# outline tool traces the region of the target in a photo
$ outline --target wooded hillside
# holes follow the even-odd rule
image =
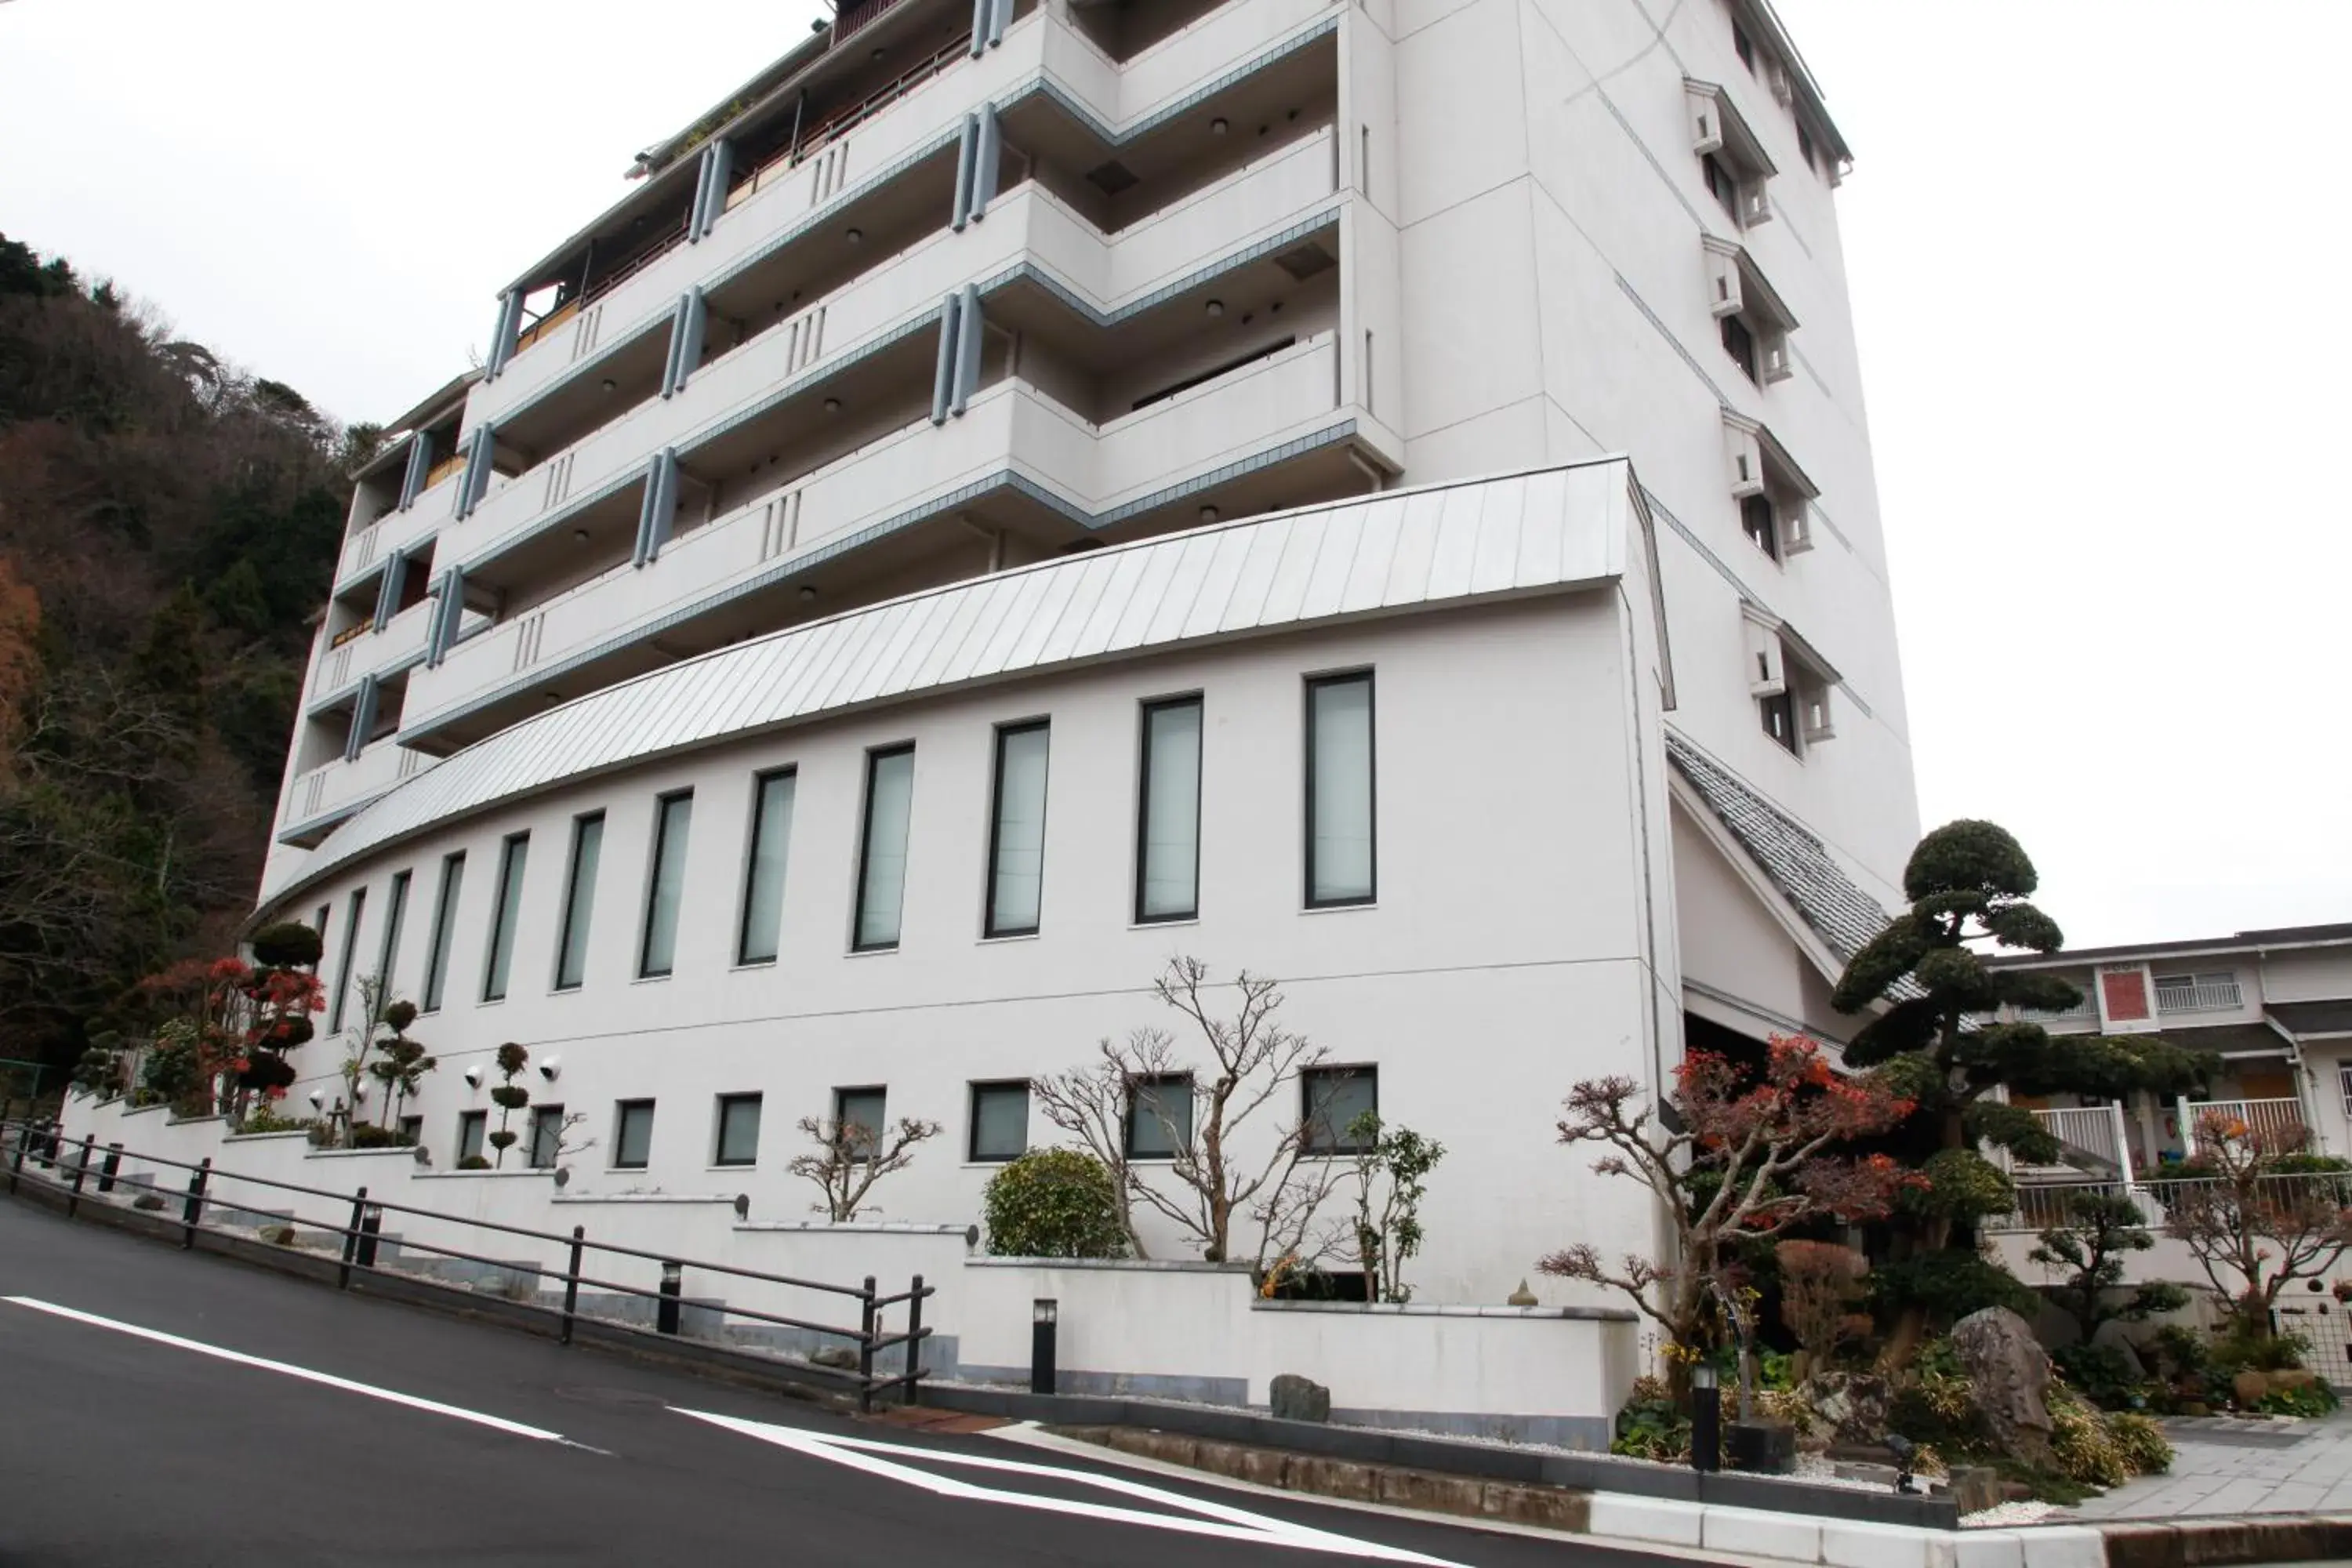
[[[135,982],[180,957],[223,951],[253,900],[311,632],[339,549],[347,490],[342,476],[377,437],[373,427],[341,428],[289,387],[235,370],[100,283],[0,235],[0,1056],[68,1065]]]

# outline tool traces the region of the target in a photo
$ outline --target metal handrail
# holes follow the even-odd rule
[[[217,1168],[208,1157],[194,1163],[109,1143],[97,1174],[101,1195],[117,1188],[123,1160],[191,1172],[179,1224],[183,1248],[193,1247],[208,1204],[244,1208],[212,1193],[214,1178],[352,1205],[344,1223],[304,1221],[310,1228],[341,1238],[337,1283],[347,1289],[352,1273],[417,1279],[404,1271],[379,1267],[375,1261],[384,1214],[403,1214],[568,1247],[568,1266],[561,1270],[404,1237],[396,1239],[401,1248],[506,1269],[563,1287],[563,1307],[517,1300],[509,1304],[557,1319],[561,1342],[572,1342],[581,1285],[657,1302],[657,1336],[676,1336],[684,1305],[682,1280],[687,1268],[784,1287],[848,1297],[859,1302],[860,1322],[855,1329],[722,1303],[701,1310],[846,1340],[858,1347],[859,1366],[856,1373],[810,1363],[807,1371],[820,1382],[855,1384],[863,1410],[871,1410],[876,1394],[900,1389],[911,1400],[928,1370],[919,1365],[919,1344],[934,1331],[921,1323],[921,1301],[937,1291],[916,1275],[908,1290],[882,1297],[872,1276],[856,1287],[813,1280],[589,1239],[583,1226],[565,1235],[370,1197],[365,1185],[347,1193]],[[99,1146],[93,1134],[68,1144],[56,1123],[0,1121],[0,1148],[13,1125],[16,1142],[8,1169],[9,1192],[17,1192],[27,1157],[35,1153],[52,1173],[78,1148],[68,1177],[36,1175],[37,1180],[66,1189],[68,1217],[77,1215]],[[587,1273],[583,1255],[590,1250],[660,1264],[664,1280],[655,1290]],[[878,1352],[904,1345],[904,1370],[894,1376],[877,1375],[872,1363]],[[879,1331],[878,1313],[902,1302],[908,1306],[907,1330],[891,1335]],[[605,1322],[601,1326],[642,1335],[636,1325]]]

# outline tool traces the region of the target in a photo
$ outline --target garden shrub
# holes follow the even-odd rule
[[[491,1163],[486,1156],[477,1153],[467,1156],[457,1163],[457,1169],[467,1171],[477,1171],[493,1169]]]
[[[1129,1240],[1120,1216],[1117,1179],[1104,1162],[1083,1151],[1064,1148],[1033,1150],[1009,1162],[997,1172],[985,1189],[984,1205],[989,1253],[998,1256],[1092,1258],[1126,1257]]]
[[[2107,1489],[2123,1483],[2131,1474],[2121,1447],[2095,1408],[2059,1385],[2053,1384],[2046,1400],[2053,1425],[2051,1443],[2053,1460],[2060,1472],[2070,1480]]]
[[[2255,1409],[2263,1414],[2294,1416],[2320,1416],[2332,1413],[2339,1406],[2339,1399],[2326,1383],[2314,1383],[2301,1387],[2273,1388],[2256,1403]]]
[[[2106,1429],[2128,1468],[2138,1474],[2158,1474],[2168,1471],[2175,1455],[2158,1422],[2147,1415],[2120,1412],[2105,1417]]]
[[[1615,1454],[1663,1462],[1686,1461],[1690,1451],[1691,1422],[1677,1407],[1664,1382],[1644,1375],[1634,1382],[1627,1401],[1615,1418],[1611,1451]]]
[[[2053,1350],[2052,1359],[2067,1384],[2089,1401],[2104,1409],[2138,1409],[2146,1405],[2145,1382],[2135,1374],[2122,1349],[2115,1344],[2093,1344],[2078,1342]]]

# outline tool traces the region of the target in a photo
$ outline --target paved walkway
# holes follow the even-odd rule
[[[2254,1420],[2231,1417],[2175,1417],[2162,1423],[2177,1454],[2168,1474],[2140,1479],[2065,1511],[2065,1517],[2093,1521],[2304,1512],[2352,1512],[2352,1413],[2340,1413],[2323,1419]]]

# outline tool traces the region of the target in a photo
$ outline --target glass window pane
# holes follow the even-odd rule
[[[556,989],[574,989],[583,984],[597,873],[600,862],[604,817],[601,813],[576,819],[560,945]]]
[[[518,834],[508,838],[504,844],[483,994],[485,1001],[501,1000],[507,994],[529,848],[529,834]]]
[[[894,947],[899,940],[910,813],[914,753],[912,746],[869,753],[866,806],[854,946],[860,950]]]
[[[1138,921],[1191,918],[1197,912],[1202,705],[1196,698],[1146,708],[1139,857]]]
[[[541,1106],[533,1108],[528,1164],[532,1169],[550,1169],[558,1162],[564,1110],[562,1106]]]
[[[1374,853],[1372,681],[1370,674],[1311,682],[1308,689],[1308,902],[1312,905],[1370,901],[1374,895]]]
[[[1045,723],[999,731],[994,814],[992,835],[992,869],[987,934],[993,936],[1033,932],[1039,929],[1049,731]]]
[[[1192,1085],[1189,1077],[1172,1076],[1139,1079],[1130,1087],[1127,1137],[1129,1155],[1147,1158],[1167,1158],[1191,1143],[1192,1128]]]
[[[887,1090],[883,1089],[839,1089],[835,1093],[835,1117],[848,1142],[862,1155],[869,1155],[887,1131]]]
[[[445,857],[437,897],[425,986],[423,1011],[431,1012],[441,1008],[447,974],[447,966],[466,858],[462,852]]]
[[[622,1102],[618,1109],[613,1164],[617,1168],[636,1169],[647,1166],[655,1107],[653,1100]]]
[[[405,910],[412,878],[410,870],[396,873],[392,881],[385,924],[375,974],[381,984],[385,987],[385,999],[391,998],[389,989],[403,932]]]
[[[761,776],[757,782],[757,795],[737,962],[747,964],[774,961],[778,952],[788,847],[797,776],[790,771]]]
[[[459,1120],[457,1162],[483,1156],[487,1127],[487,1111],[475,1110],[461,1113]]]
[[[641,976],[667,975],[672,972],[693,804],[690,793],[667,797],[659,803],[640,969]]]
[[[1377,1114],[1377,1068],[1367,1067],[1308,1070],[1301,1076],[1307,1149],[1314,1152],[1349,1152],[1362,1146],[1361,1141],[1349,1131],[1358,1118],[1368,1113]]]
[[[361,915],[364,906],[365,888],[358,888],[351,895],[344,930],[338,973],[331,1006],[328,1026],[330,1031],[340,1031],[343,1026],[344,1013],[352,986]]]
[[[1026,1151],[1029,1102],[1029,1086],[1024,1082],[973,1085],[970,1156],[973,1162],[1012,1160]]]
[[[752,1165],[756,1161],[762,1099],[759,1094],[722,1096],[719,1102],[719,1129],[715,1163],[721,1165]]]

